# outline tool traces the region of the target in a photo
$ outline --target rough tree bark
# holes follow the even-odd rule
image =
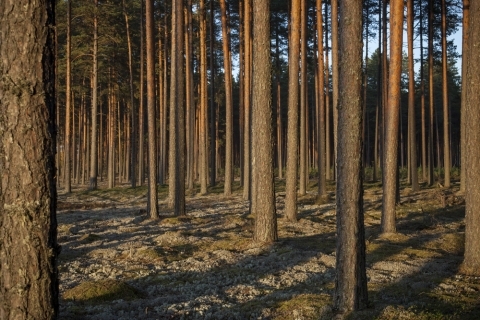
[[[365,246],[363,200],[362,163],[362,88],[362,0],[340,0],[339,86],[338,117],[338,144],[336,202],[337,232],[336,259],[336,272],[335,291],[333,299],[335,308],[339,313],[347,315],[350,311],[366,308],[368,299],[365,260]]]
[[[94,12],[93,25],[94,29],[93,40],[93,47],[92,58],[93,62],[92,71],[92,102],[91,125],[91,138],[90,161],[90,172],[89,189],[92,190],[97,189],[98,162],[97,137],[97,123],[98,101],[98,0],[94,0],[94,6],[95,4]]]
[[[252,199],[251,212],[255,218],[254,240],[263,243],[277,241],[277,226],[275,205],[273,151],[273,133],[272,124],[271,91],[270,38],[270,0],[253,0],[253,72],[252,139],[254,143],[252,149],[252,162],[256,165],[252,165],[252,190],[262,190],[262,192],[252,192]]]
[[[55,118],[55,36],[54,1],[9,0],[0,2],[0,54],[1,58],[0,67],[2,75],[0,82],[0,170],[1,174],[0,187],[0,258],[0,319],[55,319],[58,314],[58,281],[57,258],[59,251],[57,240],[55,167],[55,141],[56,137]]]
[[[466,77],[463,83],[463,89],[466,90],[465,95],[465,134],[468,139],[466,139],[464,153],[466,166],[468,171],[465,182],[466,189],[465,248],[464,260],[461,269],[462,273],[479,276],[480,274],[480,190],[479,186],[480,176],[480,148],[478,148],[480,141],[480,110],[477,103],[480,99],[480,66],[477,61],[480,61],[480,52],[478,48],[480,45],[480,1],[470,1],[470,7],[467,54],[464,58],[464,63],[466,63]]]

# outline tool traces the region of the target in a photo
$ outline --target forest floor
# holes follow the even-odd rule
[[[60,319],[330,319],[334,317],[331,306],[335,274],[335,216],[334,185],[329,185],[331,202],[320,205],[316,203],[316,188],[311,184],[307,195],[299,197],[298,223],[288,223],[284,217],[284,182],[276,181],[279,242],[258,247],[252,240],[253,218],[248,212],[248,202],[243,200],[240,188],[236,185],[234,196],[224,197],[221,184],[210,189],[208,195],[187,195],[187,217],[175,218],[166,205],[167,187],[159,188],[161,220],[150,220],[146,213],[147,187],[130,188],[126,186],[92,191],[77,187],[68,195],[59,190],[58,203],[58,240],[62,248],[59,258],[60,288]],[[449,190],[425,187],[414,193],[402,186],[401,203],[397,208],[397,233],[387,237],[380,236],[381,186],[377,183],[365,183],[365,216],[369,305],[367,310],[351,315],[348,319],[480,319],[480,277],[466,277],[458,273],[464,250],[464,198],[457,194],[458,184]]]

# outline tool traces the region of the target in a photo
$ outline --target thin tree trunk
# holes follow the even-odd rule
[[[462,77],[461,106],[461,126],[460,124],[461,132],[460,145],[461,162],[460,191],[465,193],[466,169],[466,133],[465,128],[467,119],[465,118],[466,108],[466,87],[465,83],[467,69],[466,67],[467,63],[463,59],[462,64]],[[462,56],[465,57],[468,51],[468,35],[470,20],[470,0],[463,0],[463,17],[462,40]]]
[[[301,56],[300,91],[300,149],[299,147],[300,155],[299,186],[299,195],[305,195],[307,186],[306,177],[308,173],[307,166],[307,114],[308,113],[307,106],[307,60],[306,62],[307,54],[306,52],[307,48],[307,21],[308,17],[307,12],[307,4],[306,0],[301,0],[300,7],[301,5]]]
[[[289,77],[288,100],[287,157],[286,185],[285,206],[285,215],[289,221],[297,221],[297,193],[298,159],[298,102],[299,86],[298,82],[300,50],[301,18],[301,9],[300,0],[293,0],[291,8],[290,36],[289,51]]]
[[[449,127],[448,92],[447,80],[447,52],[446,17],[446,5],[445,0],[442,0],[441,7],[441,13],[442,17],[441,21],[442,39],[442,88],[443,108],[443,112],[444,154],[444,187],[449,188],[451,184],[450,177],[451,164],[450,163],[450,150]]]
[[[200,0],[200,74],[200,111],[199,128],[200,132],[199,143],[199,163],[200,185],[200,194],[207,194],[208,174],[208,166],[207,139],[207,104],[208,100],[207,95],[207,84],[206,39],[205,0]]]
[[[71,190],[71,149],[71,138],[72,134],[71,125],[71,108],[72,104],[71,75],[71,1],[67,0],[67,13],[66,56],[66,84],[65,117],[65,142],[64,146],[65,158],[65,165],[64,169],[65,179],[65,192],[70,194]]]
[[[318,185],[318,194],[321,198],[326,195],[326,169],[325,162],[326,164],[325,151],[326,147],[325,134],[325,103],[324,101],[325,97],[324,60],[323,37],[323,32],[322,5],[321,0],[316,0],[317,35],[318,43],[317,51],[318,51],[317,63],[318,77],[317,97],[318,103],[317,125],[318,161],[318,172],[319,176]]]
[[[244,168],[243,191],[243,196],[244,200],[250,200],[250,183],[251,169],[250,158],[251,144],[250,140],[251,130],[250,118],[251,112],[251,95],[252,85],[251,87],[252,64],[251,57],[252,47],[251,34],[252,36],[251,25],[251,6],[252,0],[244,0],[244,10],[245,14],[244,19],[244,71],[245,74],[243,87],[244,91],[243,97],[244,101],[244,144],[243,148],[244,156]]]
[[[217,151],[216,143],[217,139],[216,130],[217,129],[216,122],[215,83],[215,61],[214,46],[215,38],[214,25],[215,27],[214,20],[215,20],[213,6],[213,0],[210,0],[210,18],[209,22],[210,38],[210,115],[210,128],[210,149],[209,147],[210,155],[209,154],[210,160],[209,159],[210,168],[210,186],[215,186],[217,169],[216,162],[216,149]]]
[[[331,15],[332,31],[331,35],[332,39],[332,96],[333,104],[332,102],[333,114],[333,155],[334,159],[333,164],[333,179],[336,179],[336,168],[338,140],[337,136],[338,110],[339,85],[338,84],[339,74],[338,51],[338,0],[331,0],[331,8],[332,6]]]
[[[408,58],[409,80],[408,112],[409,144],[410,165],[411,175],[411,181],[412,191],[419,191],[417,163],[416,145],[415,100],[415,90],[414,67],[413,45],[414,27],[413,23],[414,19],[414,11],[413,0],[407,0],[407,22],[408,44]]]
[[[156,114],[155,91],[155,53],[154,30],[154,0],[146,0],[146,54],[147,70],[146,74],[147,86],[147,112],[148,146],[148,201],[147,210],[151,219],[159,219],[158,208],[157,181],[157,161],[156,138]]]
[[[92,57],[93,61],[92,72],[92,103],[91,126],[90,168],[90,174],[89,189],[93,190],[97,189],[98,162],[97,143],[97,124],[98,102],[97,94],[98,92],[98,27],[98,0],[94,0],[94,6],[95,4],[94,12],[93,25],[94,29],[93,40],[93,50]]]
[[[332,156],[331,147],[331,143],[330,106],[330,80],[329,57],[329,45],[328,36],[329,32],[328,23],[328,5],[325,5],[325,44],[326,48],[325,57],[325,67],[326,73],[325,86],[326,90],[325,99],[325,117],[326,121],[325,130],[326,134],[325,138],[326,142],[326,150],[325,148],[326,156],[326,161],[325,165],[326,169],[326,180],[331,180],[331,162]]]
[[[193,191],[194,187],[194,156],[195,124],[195,111],[194,90],[193,67],[193,43],[192,45],[193,37],[192,12],[192,0],[188,0],[185,20],[187,29],[186,34],[185,45],[186,67],[186,123],[187,121],[186,130],[187,158],[186,162],[187,166],[187,184],[188,190]]]
[[[382,233],[392,233],[396,231],[395,217],[396,213],[395,209],[396,201],[398,157],[398,140],[401,90],[400,89],[401,78],[402,56],[403,14],[403,0],[391,0],[390,35],[390,60],[388,90],[388,103],[385,109],[385,139],[383,177],[383,202],[381,222]]]
[[[184,63],[183,59],[184,53],[184,46],[183,25],[184,21],[183,12],[183,0],[172,0],[172,45],[171,49],[172,55],[171,65],[170,102],[170,127],[169,180],[169,204],[174,210],[175,216],[183,216],[186,214],[185,209],[185,117],[184,92],[184,80],[183,69]]]
[[[426,130],[425,97],[425,90],[424,67],[424,60],[423,33],[423,10],[420,10],[420,30],[422,30],[420,33],[420,79],[421,83],[420,84],[421,106],[421,132],[422,138],[421,136],[422,144],[422,171],[423,181],[427,181],[428,177],[427,176],[427,165],[428,167],[427,158],[427,143]]]

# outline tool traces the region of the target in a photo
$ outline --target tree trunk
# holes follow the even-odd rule
[[[146,0],[141,0],[140,39],[140,62],[139,101],[140,99],[138,116],[139,122],[139,128],[138,137],[139,141],[138,156],[138,181],[140,186],[144,185],[145,175],[144,163],[145,131],[145,118],[144,95],[144,86],[145,88],[144,79],[144,64],[145,64],[144,60],[145,54],[144,45],[145,41],[144,32],[144,26],[143,19],[145,10],[144,7],[144,1]]]
[[[65,158],[65,165],[64,169],[65,179],[65,192],[70,194],[71,190],[71,153],[72,155],[71,140],[72,133],[71,126],[71,108],[72,104],[71,75],[71,1],[67,0],[67,14],[66,47],[66,80],[65,78],[66,85],[65,92],[66,90],[65,111],[65,142],[64,146]]]
[[[397,183],[398,153],[398,143],[399,125],[401,90],[400,86],[401,82],[402,54],[402,46],[403,24],[404,19],[403,10],[403,0],[391,0],[390,33],[390,58],[388,88],[388,102],[385,108],[385,129],[383,171],[383,201],[381,225],[382,227],[382,233],[392,233],[396,231],[395,222],[396,210],[395,212]]]
[[[291,11],[290,33],[289,54],[289,77],[288,100],[287,156],[286,184],[285,207],[285,215],[289,221],[297,221],[297,187],[298,165],[298,102],[299,86],[298,82],[300,50],[301,7],[300,0],[292,0]]]
[[[460,148],[461,158],[461,162],[460,191],[465,193],[466,167],[466,161],[465,163],[466,155],[466,134],[465,130],[466,124],[467,119],[465,118],[466,100],[466,90],[465,86],[466,72],[467,70],[466,65],[467,65],[466,61],[462,61],[462,76],[461,105],[461,136],[460,140],[461,144]],[[463,13],[462,44],[462,56],[466,57],[468,50],[468,35],[470,15],[470,0],[463,0]]]
[[[434,141],[433,135],[434,131],[434,113],[433,80],[433,18],[433,0],[428,0],[428,47],[429,87],[429,121],[428,144],[428,185],[432,187],[434,180],[434,149],[433,145]]]
[[[422,150],[421,155],[422,153],[422,173],[423,181],[427,181],[428,177],[427,176],[427,168],[428,164],[427,159],[427,147],[426,126],[425,103],[425,90],[424,67],[424,58],[423,36],[423,32],[420,32],[420,82],[421,80],[420,87],[421,111],[421,132]],[[423,30],[423,10],[420,10],[420,30]]]
[[[332,26],[332,31],[331,35],[332,41],[332,96],[333,104],[332,102],[333,114],[333,160],[333,179],[336,180],[336,168],[338,140],[337,136],[338,110],[337,105],[338,107],[339,85],[339,76],[338,47],[338,0],[331,0],[331,7],[332,5],[331,14],[332,18],[331,20]]]
[[[326,159],[325,163],[326,171],[326,180],[331,180],[331,160],[332,156],[331,147],[331,142],[330,107],[330,81],[329,58],[329,45],[328,36],[329,32],[328,25],[328,5],[325,5],[325,42],[326,49],[325,56],[325,67],[326,73],[325,86],[326,90],[325,99],[325,116],[326,122],[325,127],[325,131],[326,149],[325,147]]]
[[[463,82],[465,91],[465,133],[468,138],[465,143],[465,163],[468,169],[465,182],[466,189],[465,248],[464,260],[460,271],[465,274],[479,276],[480,274],[480,190],[478,187],[478,181],[480,181],[480,168],[478,164],[480,160],[480,150],[478,146],[480,142],[480,110],[477,103],[480,99],[480,66],[478,62],[480,58],[480,52],[477,50],[480,45],[480,2],[476,1],[471,1],[469,11],[470,11],[469,20],[467,53],[462,63],[466,63],[466,77]]]
[[[95,4],[94,12],[93,25],[94,29],[93,40],[93,48],[92,57],[93,61],[92,72],[92,103],[91,126],[91,136],[90,159],[90,174],[89,189],[93,190],[97,189],[98,162],[97,137],[97,124],[98,102],[97,94],[98,92],[98,0],[94,0],[94,6]]]
[[[307,0],[300,0],[301,12],[301,56],[300,93],[300,149],[299,147],[300,155],[299,186],[299,195],[305,195],[306,193],[307,184],[306,177],[308,173],[307,162],[307,112],[308,114],[307,105],[307,39],[307,21],[308,17],[307,12]]]
[[[193,191],[194,187],[194,157],[195,125],[195,108],[194,89],[193,66],[193,35],[192,12],[192,0],[188,0],[185,20],[187,29],[186,34],[185,45],[186,67],[186,132],[187,158],[186,162],[187,168],[187,184],[188,190]]]
[[[157,181],[157,161],[156,138],[156,114],[155,91],[155,53],[154,30],[154,0],[146,0],[146,52],[147,72],[146,76],[147,84],[147,112],[148,145],[148,206],[147,210],[151,219],[159,219],[158,208]]]
[[[414,11],[413,0],[407,0],[407,21],[408,43],[408,58],[409,80],[408,110],[408,112],[409,143],[408,144],[410,159],[411,181],[412,191],[419,191],[416,145],[415,100],[415,90],[414,67],[413,45],[414,29]]]
[[[37,1],[20,0],[0,2],[1,29],[0,36],[0,49],[2,77],[0,84],[1,107],[0,112],[0,170],[2,177],[0,188],[0,267],[0,319],[56,319],[58,315],[58,281],[57,258],[59,251],[57,240],[55,164],[56,137],[55,118],[55,40],[54,1]]]
[[[244,61],[244,84],[243,82],[244,90],[243,97],[244,105],[244,143],[243,147],[244,157],[244,167],[243,190],[243,196],[244,200],[250,200],[250,183],[251,169],[250,158],[251,144],[250,140],[251,130],[251,92],[252,88],[251,84],[252,68],[252,42],[251,37],[252,33],[251,26],[251,8],[252,0],[244,0]]]
[[[441,29],[442,31],[442,87],[443,109],[443,117],[444,149],[444,187],[449,188],[451,184],[450,177],[450,150],[449,127],[448,86],[447,85],[448,80],[447,77],[447,52],[446,17],[446,5],[445,0],[442,0],[441,7],[442,13],[441,11],[442,19],[441,23],[442,25]]]
[[[134,121],[135,117],[134,89],[133,88],[133,73],[132,52],[131,35],[130,37],[129,20],[125,4],[125,0],[122,0],[122,4],[125,21],[126,29],[127,40],[128,54],[129,78],[130,97],[131,117],[131,138],[130,142],[131,150],[130,157],[131,155],[130,168],[130,175],[132,189],[136,187],[136,176],[135,172],[136,166],[136,121]]]
[[[172,0],[172,45],[171,49],[172,55],[171,66],[170,99],[170,122],[169,173],[169,204],[174,210],[175,216],[183,216],[186,214],[185,209],[185,117],[184,92],[184,80],[183,69],[184,63],[183,59],[184,53],[183,20],[183,0]]]
[[[253,73],[252,136],[253,143],[252,162],[256,164],[252,167],[252,190],[262,190],[262,192],[252,192],[252,199],[251,212],[255,218],[254,241],[262,243],[266,243],[278,240],[275,203],[273,153],[273,142],[271,96],[270,36],[270,10],[269,0],[254,0],[253,5],[254,10],[253,15]]]
[[[224,59],[225,81],[226,114],[225,152],[225,168],[224,195],[228,196],[232,193],[233,177],[233,110],[232,87],[232,77],[231,64],[230,49],[229,28],[227,20],[227,9],[225,0],[220,0],[222,25],[223,51]]]
[[[317,18],[318,59],[317,61],[318,79],[317,95],[318,105],[317,124],[318,162],[318,196],[323,198],[327,193],[327,185],[325,171],[326,167],[325,166],[325,74],[323,66],[323,29],[322,6],[322,0],[316,0]]]
[[[361,91],[362,79],[362,1],[354,0],[340,0],[340,62],[339,87],[341,91],[338,102],[338,154],[336,200],[337,234],[336,259],[336,275],[334,300],[334,308],[343,314],[348,314],[352,310],[366,309],[368,300],[365,255],[365,246],[362,174],[362,95]]]
[[[199,138],[199,164],[200,186],[200,194],[207,194],[208,174],[208,164],[207,143],[208,143],[207,134],[207,84],[206,39],[205,0],[200,0],[200,13],[199,11],[200,19],[200,76],[200,103],[199,130],[200,131]]]
[[[210,182],[210,186],[215,186],[216,180],[216,173],[217,169],[216,164],[216,139],[217,141],[216,128],[217,128],[216,123],[215,82],[215,59],[214,46],[215,38],[214,25],[215,16],[214,18],[213,1],[215,0],[210,0],[210,17],[209,21],[210,39],[210,115],[210,127],[209,125],[210,133],[210,145],[209,152],[210,150],[209,159],[210,169],[209,174]]]

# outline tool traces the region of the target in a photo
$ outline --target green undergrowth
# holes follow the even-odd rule
[[[73,288],[66,291],[63,295],[63,299],[67,300],[80,301],[94,303],[102,303],[121,299],[126,300],[132,300],[140,298],[143,296],[140,291],[134,288],[125,282],[116,280],[106,279],[108,280],[90,281],[84,282]]]

